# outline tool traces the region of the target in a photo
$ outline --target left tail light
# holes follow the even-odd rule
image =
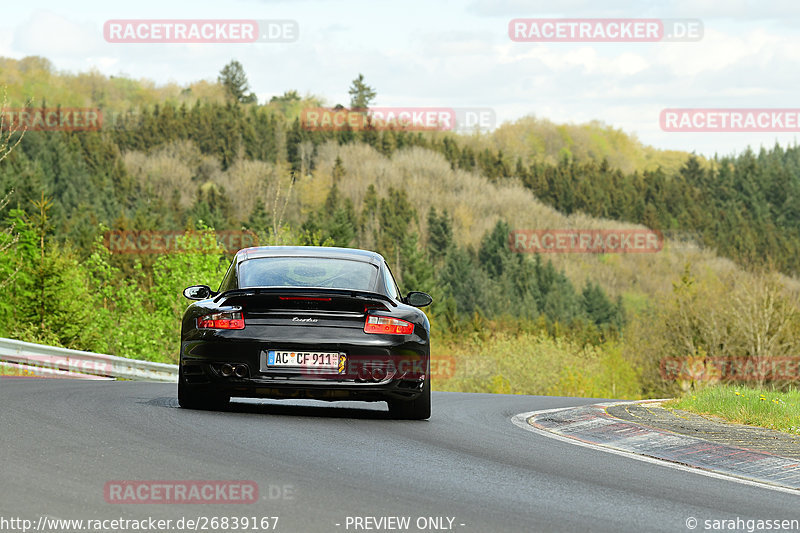
[[[389,334],[411,334],[414,330],[414,324],[404,320],[382,316],[368,315],[365,324],[364,333]]]
[[[245,328],[245,323],[241,312],[221,312],[197,318],[197,329],[213,329],[236,330]]]

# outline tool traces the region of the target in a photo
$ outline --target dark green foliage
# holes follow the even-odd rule
[[[251,92],[247,94],[249,87],[249,83],[243,67],[238,61],[232,60],[221,70],[218,78],[218,82],[223,85],[231,98],[240,103],[251,103],[257,100],[256,95]]]
[[[356,234],[357,219],[351,199],[342,200],[336,184],[331,189],[322,208],[309,216],[302,226],[305,235],[318,239],[322,242],[327,242],[332,246],[349,247],[354,239]],[[302,244],[314,244],[311,242],[305,242]]]
[[[407,292],[411,290],[430,292],[435,291],[435,286],[434,269],[425,256],[418,243],[418,236],[416,232],[412,232],[403,239],[400,246],[400,256],[401,260],[399,264],[394,265],[395,275],[399,277],[398,282],[402,291]]]
[[[763,149],[757,155],[749,150],[738,156],[719,158],[713,161],[713,168],[704,168],[696,157],[690,157],[676,175],[667,175],[660,169],[650,172],[626,174],[610,167],[605,161],[579,163],[566,159],[555,166],[533,164],[522,177],[525,183],[540,199],[567,214],[578,211],[611,219],[641,223],[665,233],[667,237],[691,238],[744,265],[770,266],[790,274],[800,274],[800,147],[782,148],[776,145],[771,151]]]
[[[400,257],[400,245],[412,229],[412,222],[416,225],[416,213],[407,198],[405,191],[390,188],[388,197],[380,199],[379,212],[380,232],[378,238],[377,246],[387,259],[393,262]]]
[[[468,317],[476,313],[485,313],[492,297],[491,292],[491,280],[484,270],[480,268],[474,255],[468,250],[461,248],[455,248],[448,254],[443,267],[439,272],[439,284],[442,288],[441,297],[445,298],[450,297],[453,302],[453,306],[457,314]]]
[[[266,210],[262,202],[257,202],[247,221],[244,225],[246,228],[258,232],[268,231],[272,225],[272,217]]]
[[[215,184],[207,181],[198,188],[195,202],[189,214],[191,219],[202,222],[216,229],[228,229],[231,225],[232,210],[230,201],[224,190]]]
[[[619,324],[618,314],[620,310],[609,300],[602,289],[597,285],[587,281],[582,292],[582,301],[584,309],[590,320],[597,325],[608,324]]]
[[[440,265],[454,244],[452,223],[446,209],[439,215],[434,207],[431,207],[428,214],[428,244],[427,249],[430,260],[436,265]]]

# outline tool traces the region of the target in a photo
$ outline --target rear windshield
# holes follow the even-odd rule
[[[269,257],[246,260],[239,265],[239,288],[262,287],[316,287],[372,291],[375,286],[378,273],[376,266],[366,262],[342,259],[311,257]]]

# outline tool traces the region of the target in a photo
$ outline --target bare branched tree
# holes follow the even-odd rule
[[[1,163],[21,142],[26,130],[24,126],[20,132],[20,122],[15,122],[7,123],[8,100],[7,99],[7,89],[5,86],[3,92],[2,108],[0,108],[0,161]],[[20,133],[19,137],[14,142],[13,138],[19,131]],[[28,101],[29,106],[33,101]]]
[[[277,245],[284,244],[283,220],[289,201],[290,201],[295,179],[294,175],[292,175],[286,192],[281,205],[281,191],[282,187],[280,181],[276,179],[276,189],[272,209],[272,213],[273,233],[270,237],[270,244]]]
[[[14,224],[0,231],[0,254],[5,254],[14,246],[15,246],[19,239],[19,235],[16,231],[16,226]],[[19,263],[10,274],[5,275],[4,279],[0,279],[0,289],[9,284],[16,276],[22,267]],[[13,190],[11,190],[0,202],[0,213],[5,208],[10,200]]]
[[[3,94],[2,107],[0,107],[0,162],[7,158],[11,153],[20,143],[27,129],[23,127],[21,131],[19,122],[15,123],[7,120],[8,101],[7,100],[7,88],[3,87]],[[19,238],[14,223],[11,226],[0,231],[0,254],[6,253],[18,242]],[[15,278],[21,267],[18,265],[13,272],[5,277],[5,279],[0,279],[0,289],[8,284]],[[0,201],[0,214],[9,203],[14,190],[12,188]],[[14,140],[17,133],[19,133],[19,137]]]

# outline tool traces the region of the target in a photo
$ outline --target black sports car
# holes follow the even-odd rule
[[[187,308],[182,323],[178,394],[180,407],[207,409],[223,408],[232,397],[307,398],[335,401],[342,400],[386,401],[393,418],[422,419],[430,418],[430,323],[421,309],[433,301],[428,294],[414,291],[402,297],[386,262],[380,254],[363,250],[338,248],[269,246],[243,249],[237,252],[217,292],[202,284],[185,288],[184,296],[196,301]]]

